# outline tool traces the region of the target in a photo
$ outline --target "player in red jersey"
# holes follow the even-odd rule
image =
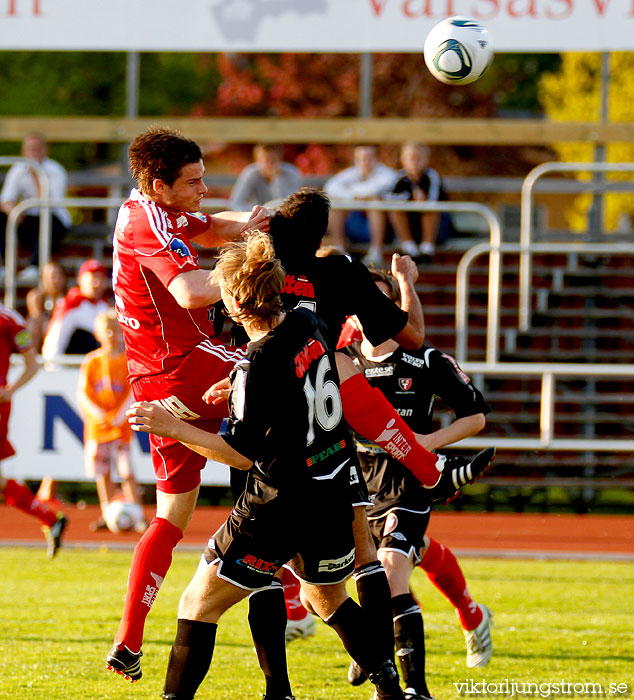
[[[201,400],[204,389],[228,374],[243,353],[211,340],[214,334],[208,308],[220,299],[219,287],[210,282],[210,273],[200,269],[192,242],[210,248],[239,237],[247,227],[268,228],[268,212],[259,206],[251,213],[224,212],[216,215],[200,213],[200,203],[207,189],[203,181],[204,167],[199,145],[169,129],[152,127],[136,137],[129,148],[130,168],[138,184],[120,210],[114,234],[113,285],[117,315],[123,331],[130,381],[136,400],[157,401],[174,415],[212,432],[217,432],[228,406],[210,406]],[[107,658],[108,667],[134,681],[141,677],[140,660],[145,619],[171,563],[173,550],[188,524],[196,503],[205,459],[176,441],[150,436],[150,447],[157,483],[157,513],[134,550],[122,620]]]
[[[0,461],[12,456],[16,453],[8,438],[8,424],[11,408],[11,401],[15,392],[29,381],[37,373],[37,362],[31,334],[26,327],[26,322],[21,315],[0,304]],[[62,514],[58,514],[37,499],[33,493],[24,485],[12,479],[4,478],[0,469],[0,492],[6,504],[38,518],[42,522],[43,528],[48,544],[48,557],[53,558],[61,545],[61,538],[68,521]],[[12,353],[20,353],[24,360],[24,368],[12,383],[6,383]]]

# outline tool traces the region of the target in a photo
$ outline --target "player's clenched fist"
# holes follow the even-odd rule
[[[178,429],[181,423],[180,419],[175,417],[162,407],[154,403],[145,401],[133,403],[126,413],[128,420],[132,429],[136,431],[152,433],[164,437],[178,439]]]

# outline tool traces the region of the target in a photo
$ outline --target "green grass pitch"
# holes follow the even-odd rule
[[[509,683],[516,682],[515,697],[550,697],[628,697],[634,695],[634,637],[632,626],[634,607],[634,566],[622,562],[518,560],[463,558],[461,563],[473,596],[494,610],[494,654],[489,666],[479,670],[466,669],[464,640],[454,611],[418,569],[412,579],[414,589],[423,604],[426,630],[428,683],[437,700],[449,700],[462,697],[512,697]],[[166,663],[174,633],[178,598],[197,565],[197,553],[178,552],[146,625],[142,681],[133,685],[105,670],[104,660],[120,617],[131,551],[63,550],[55,560],[48,562],[42,549],[2,548],[0,552],[0,698],[42,700],[131,699],[160,699]],[[330,700],[371,698],[372,690],[367,684],[355,689],[345,681],[348,659],[333,631],[320,623],[316,637],[291,643],[287,649],[291,679],[297,700]],[[259,700],[264,688],[246,624],[246,603],[241,604],[222,617],[212,668],[196,696],[202,700]],[[569,692],[554,684],[571,683]],[[601,684],[593,686],[582,690],[584,683]],[[472,679],[475,685],[460,686]]]

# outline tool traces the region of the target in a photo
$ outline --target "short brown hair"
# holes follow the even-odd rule
[[[187,164],[196,163],[202,159],[202,151],[196,142],[183,136],[178,132],[165,127],[151,126],[133,140],[129,148],[130,171],[137,182],[139,189],[145,194],[151,194],[154,180],[159,179],[171,186],[179,176],[182,169]]]
[[[380,269],[370,268],[370,275],[375,283],[382,282],[388,287],[388,291],[387,295],[389,299],[400,306],[401,298],[400,288],[397,280],[391,273],[386,270]]]
[[[282,312],[281,291],[286,274],[276,255],[269,235],[259,231],[253,231],[246,242],[236,242],[228,244],[223,248],[212,273],[212,279],[237,300],[239,307],[239,311],[235,319],[241,323],[274,318]]]

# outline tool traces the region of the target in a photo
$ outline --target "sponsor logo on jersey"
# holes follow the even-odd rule
[[[140,329],[140,322],[136,318],[124,315],[117,310],[117,318],[120,324],[136,330]]]
[[[409,391],[412,386],[413,382],[413,378],[399,378],[398,383],[401,389],[406,392]]]
[[[411,451],[412,447],[407,438],[402,434],[398,428],[393,428],[396,419],[391,419],[387,424],[385,428],[380,435],[376,438],[376,442],[380,445],[393,457],[398,460],[402,460]]]
[[[418,368],[423,368],[426,364],[424,359],[415,357],[403,352],[402,355],[402,360],[407,363]]]
[[[318,572],[330,572],[344,569],[351,565],[354,561],[355,556],[355,552],[353,549],[349,554],[343,557],[336,559],[320,560],[318,567]]]
[[[413,414],[413,409],[398,408],[394,407],[398,415],[404,417],[411,417]]]
[[[391,533],[397,528],[398,524],[398,518],[396,514],[391,511],[386,518],[384,527],[383,536],[389,535]]]
[[[171,251],[176,253],[182,258],[190,257],[193,258],[194,256],[188,247],[181,239],[175,237],[170,240],[169,247]]]
[[[377,367],[365,368],[364,373],[366,378],[373,378],[385,376],[392,376],[394,372],[394,366],[379,366]]]
[[[326,351],[323,345],[320,341],[311,338],[295,357],[296,376],[301,379],[306,373],[311,363],[326,353]]]
[[[469,376],[464,373],[457,363],[455,359],[451,356],[444,353],[443,352],[442,357],[448,360],[453,366],[456,372],[465,384],[470,384],[471,381]]]
[[[246,554],[242,559],[235,560],[238,564],[258,573],[267,572],[275,573],[280,567],[278,562],[269,562],[250,554]]]
[[[27,329],[22,329],[16,334],[14,339],[16,347],[20,350],[23,350],[29,347],[32,343],[32,337],[30,331]]]
[[[313,299],[315,298],[314,286],[305,276],[301,275],[298,278],[293,275],[287,274],[282,288],[281,293],[291,294],[297,296]]]
[[[324,450],[310,457],[306,460],[307,466],[310,467],[324,460],[340,451],[346,446],[346,441],[345,439],[328,447]]]

